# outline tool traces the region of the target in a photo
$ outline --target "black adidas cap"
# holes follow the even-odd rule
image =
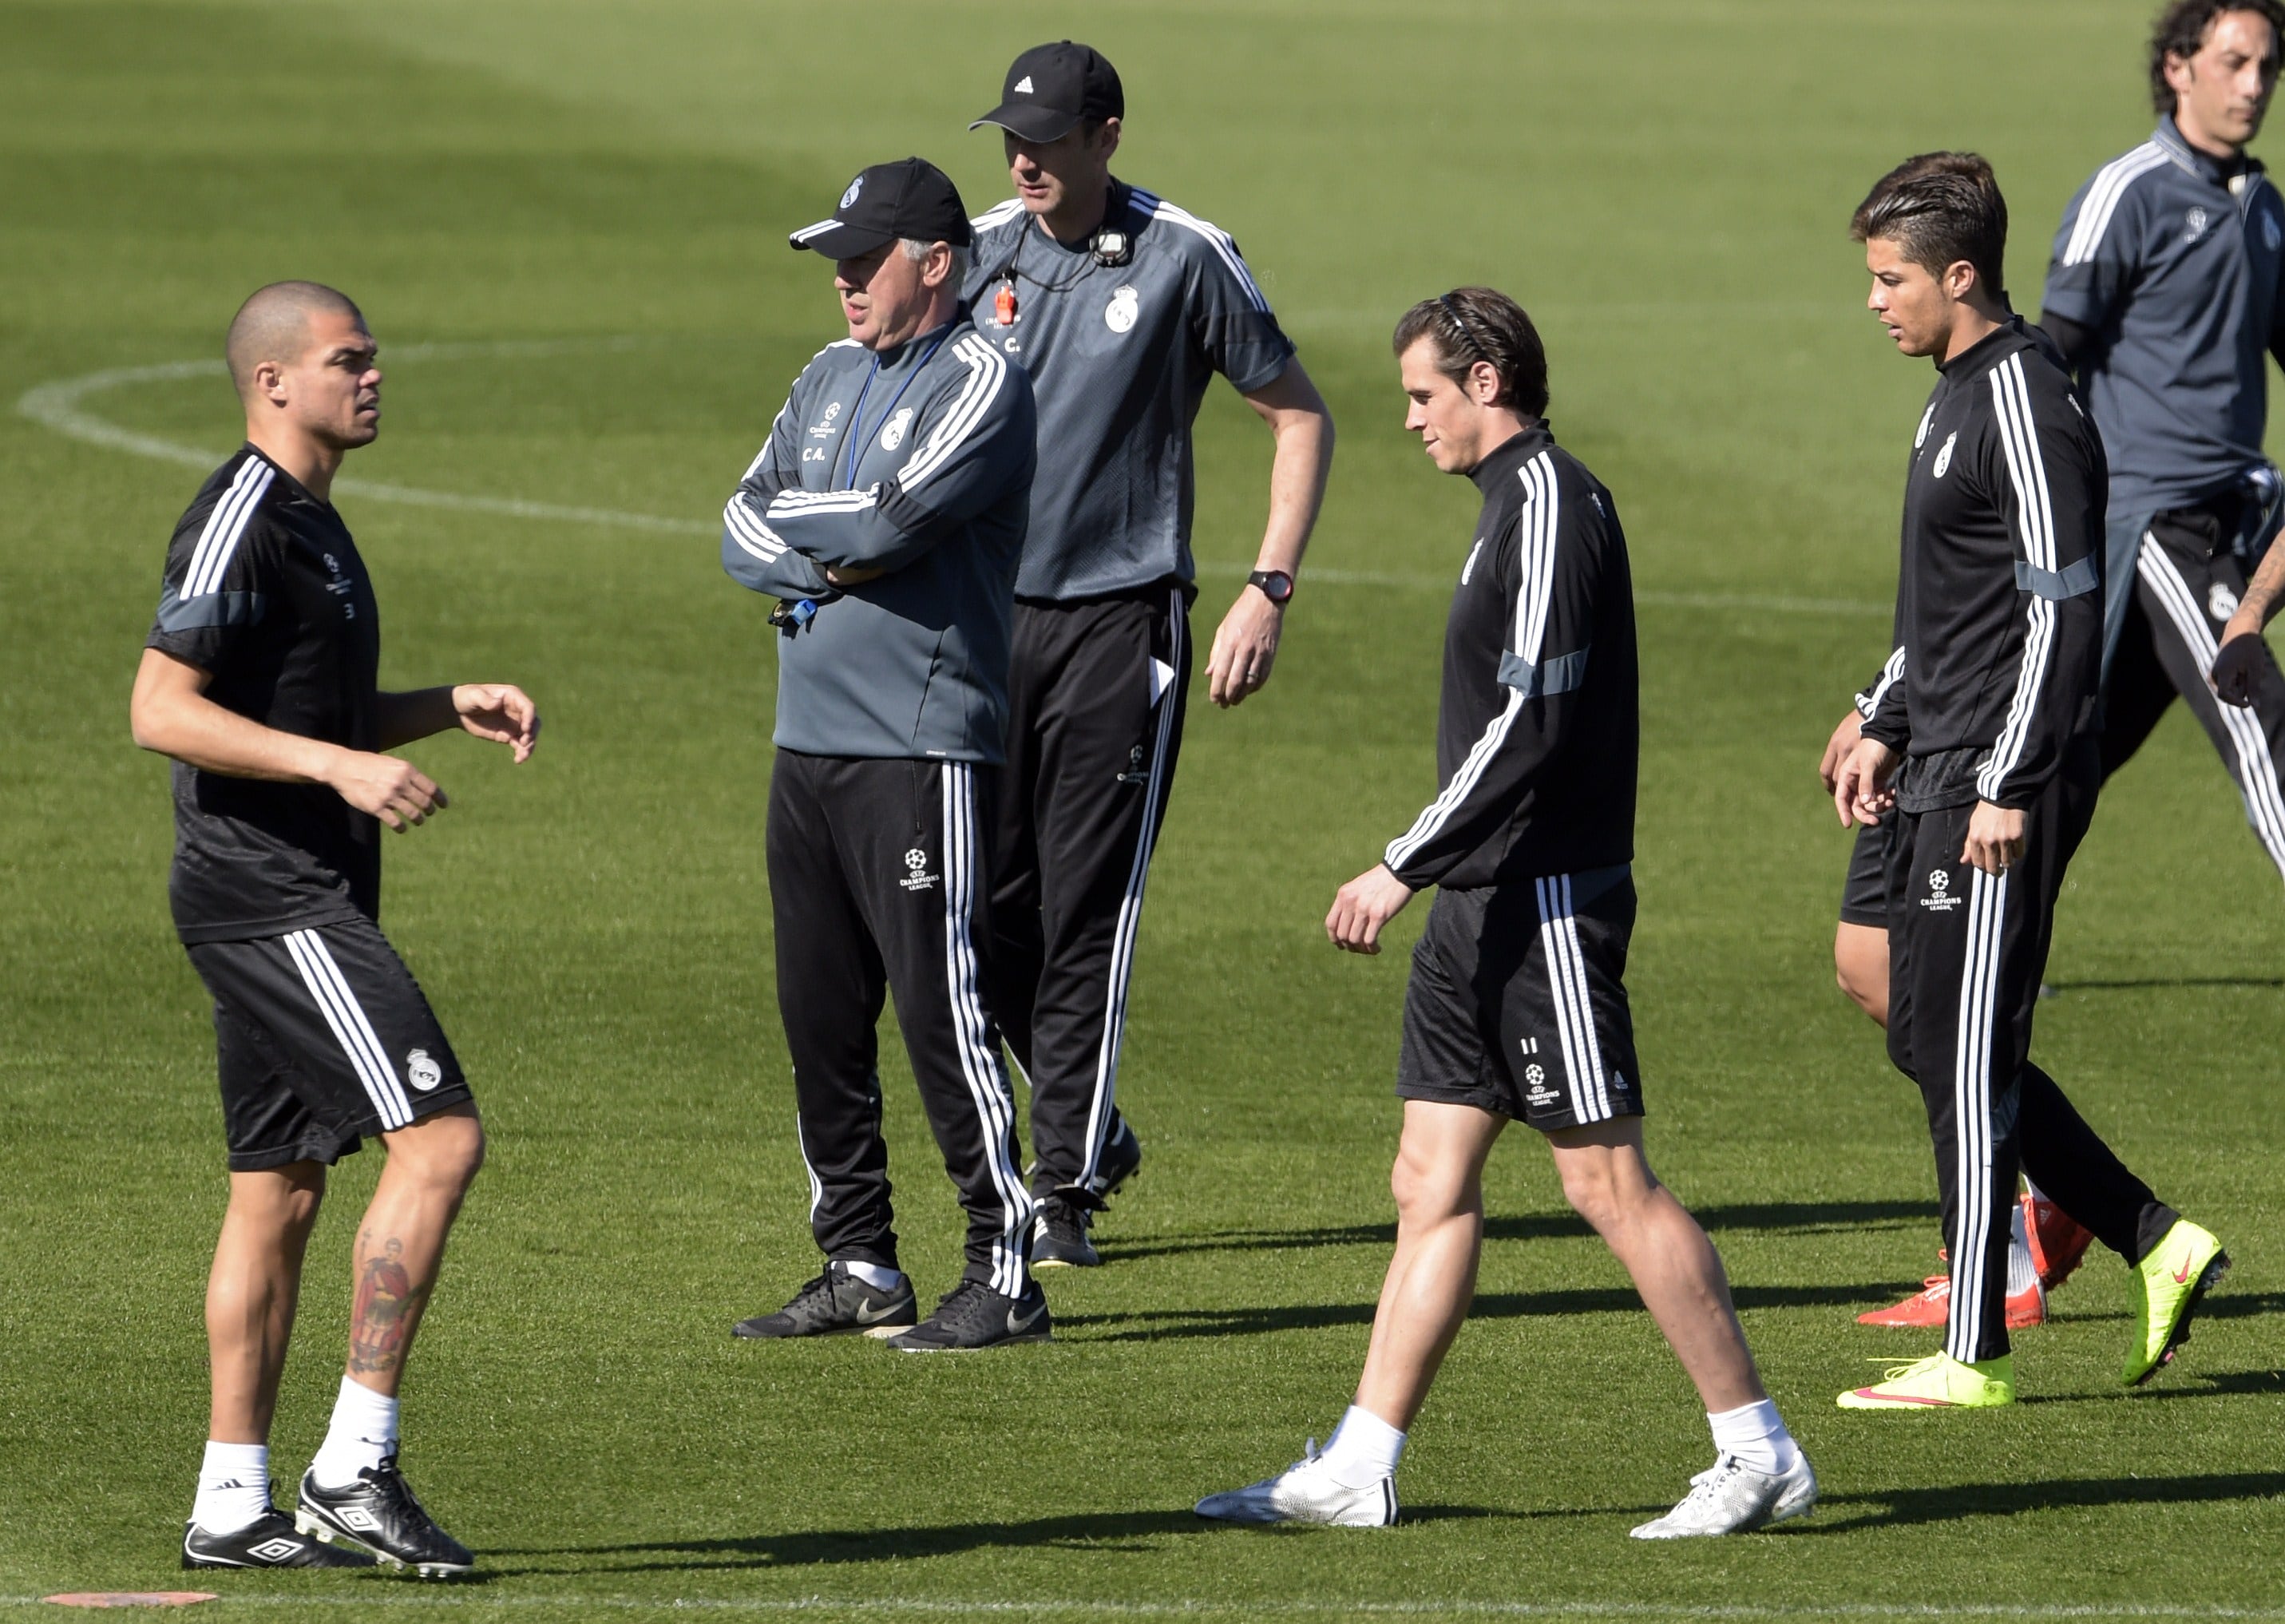
[[[997,125],[1024,139],[1038,142],[1055,141],[1081,122],[1124,116],[1123,88],[1118,74],[1106,59],[1089,46],[1064,41],[1034,47],[1017,58],[1004,79],[1001,105],[970,123],[970,130],[986,124]]]
[[[813,250],[834,261],[860,256],[896,239],[906,239],[966,247],[972,238],[966,210],[953,182],[943,171],[916,156],[866,169],[847,185],[832,216],[789,234],[792,248]]]

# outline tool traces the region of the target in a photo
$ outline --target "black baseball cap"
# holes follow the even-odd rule
[[[832,216],[789,234],[790,247],[813,250],[834,260],[859,257],[899,238],[967,247],[972,237],[966,209],[952,180],[942,171],[918,156],[864,169],[846,187]]]
[[[1001,105],[970,124],[970,130],[991,123],[1029,141],[1054,142],[1081,122],[1124,116],[1123,86],[1114,67],[1094,48],[1067,41],[1034,47],[1018,56],[1007,72]]]

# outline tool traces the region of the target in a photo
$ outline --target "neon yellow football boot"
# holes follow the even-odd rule
[[[2232,1262],[2216,1236],[2186,1220],[2178,1220],[2157,1246],[2131,1271],[2129,1278],[2135,1319],[2134,1338],[2120,1376],[2124,1385],[2139,1385],[2173,1358],[2177,1349],[2188,1339],[2190,1319],[2205,1292],[2225,1275]]]
[[[1836,1400],[1840,1408],[1857,1409],[1889,1409],[1998,1407],[2014,1402],[2012,1353],[1973,1364],[1959,1361],[1941,1352],[1911,1364],[1890,1367],[1881,1383],[1841,1393]]]

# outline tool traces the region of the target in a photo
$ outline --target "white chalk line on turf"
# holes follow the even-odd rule
[[[198,359],[109,369],[37,386],[19,396],[17,412],[67,438],[139,457],[210,471],[227,453],[122,428],[85,408],[88,397],[133,386],[225,376],[226,368],[220,359]],[[489,514],[547,523],[584,525],[690,537],[719,537],[719,523],[617,510],[458,493],[344,476],[334,487],[344,495],[397,505]],[[1865,600],[1814,597],[1637,590],[1637,606],[1700,610],[1834,616],[1887,614],[1888,605]],[[608,338],[418,344],[394,348],[384,358],[389,362],[533,357],[634,349],[645,341],[632,336]],[[1303,573],[1307,584],[1396,591],[1446,591],[1452,582],[1444,576],[1310,566]],[[1250,564],[1202,561],[1201,573],[1221,579],[1243,579]]]
[[[396,1595],[232,1595],[221,1598],[224,1604],[318,1609],[430,1607],[467,1610],[533,1608],[623,1612],[657,1611],[768,1614],[850,1612],[1014,1618],[1082,1613],[1126,1617],[1311,1616],[1427,1617],[1457,1615],[1536,1619],[1587,1618],[1759,1620],[1832,1618],[1874,1620],[2267,1620],[2285,1619],[2285,1610],[2122,1604],[1836,1604],[1828,1605],[1709,1604],[1590,1602],[1551,1603],[1425,1599],[1383,1601],[1315,1598],[1009,1601],[929,1597],[640,1597],[573,1594],[493,1596],[425,1591]],[[0,1596],[0,1606],[37,1605],[41,1597]]]

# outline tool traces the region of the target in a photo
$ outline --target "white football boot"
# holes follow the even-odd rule
[[[1397,1522],[1398,1506],[1393,1475],[1380,1478],[1363,1487],[1350,1487],[1335,1480],[1312,1438],[1306,1447],[1304,1458],[1278,1475],[1237,1490],[1210,1495],[1196,1502],[1195,1512],[1202,1518],[1250,1524],[1301,1523],[1349,1526],[1386,1526]]]
[[[1797,1450],[1795,1465],[1787,1472],[1773,1476],[1751,1470],[1730,1455],[1721,1455],[1713,1467],[1692,1478],[1692,1490],[1666,1516],[1631,1529],[1632,1537],[1647,1540],[1720,1535],[1758,1529],[1807,1514],[1815,1507],[1818,1494],[1817,1479],[1805,1455]]]

